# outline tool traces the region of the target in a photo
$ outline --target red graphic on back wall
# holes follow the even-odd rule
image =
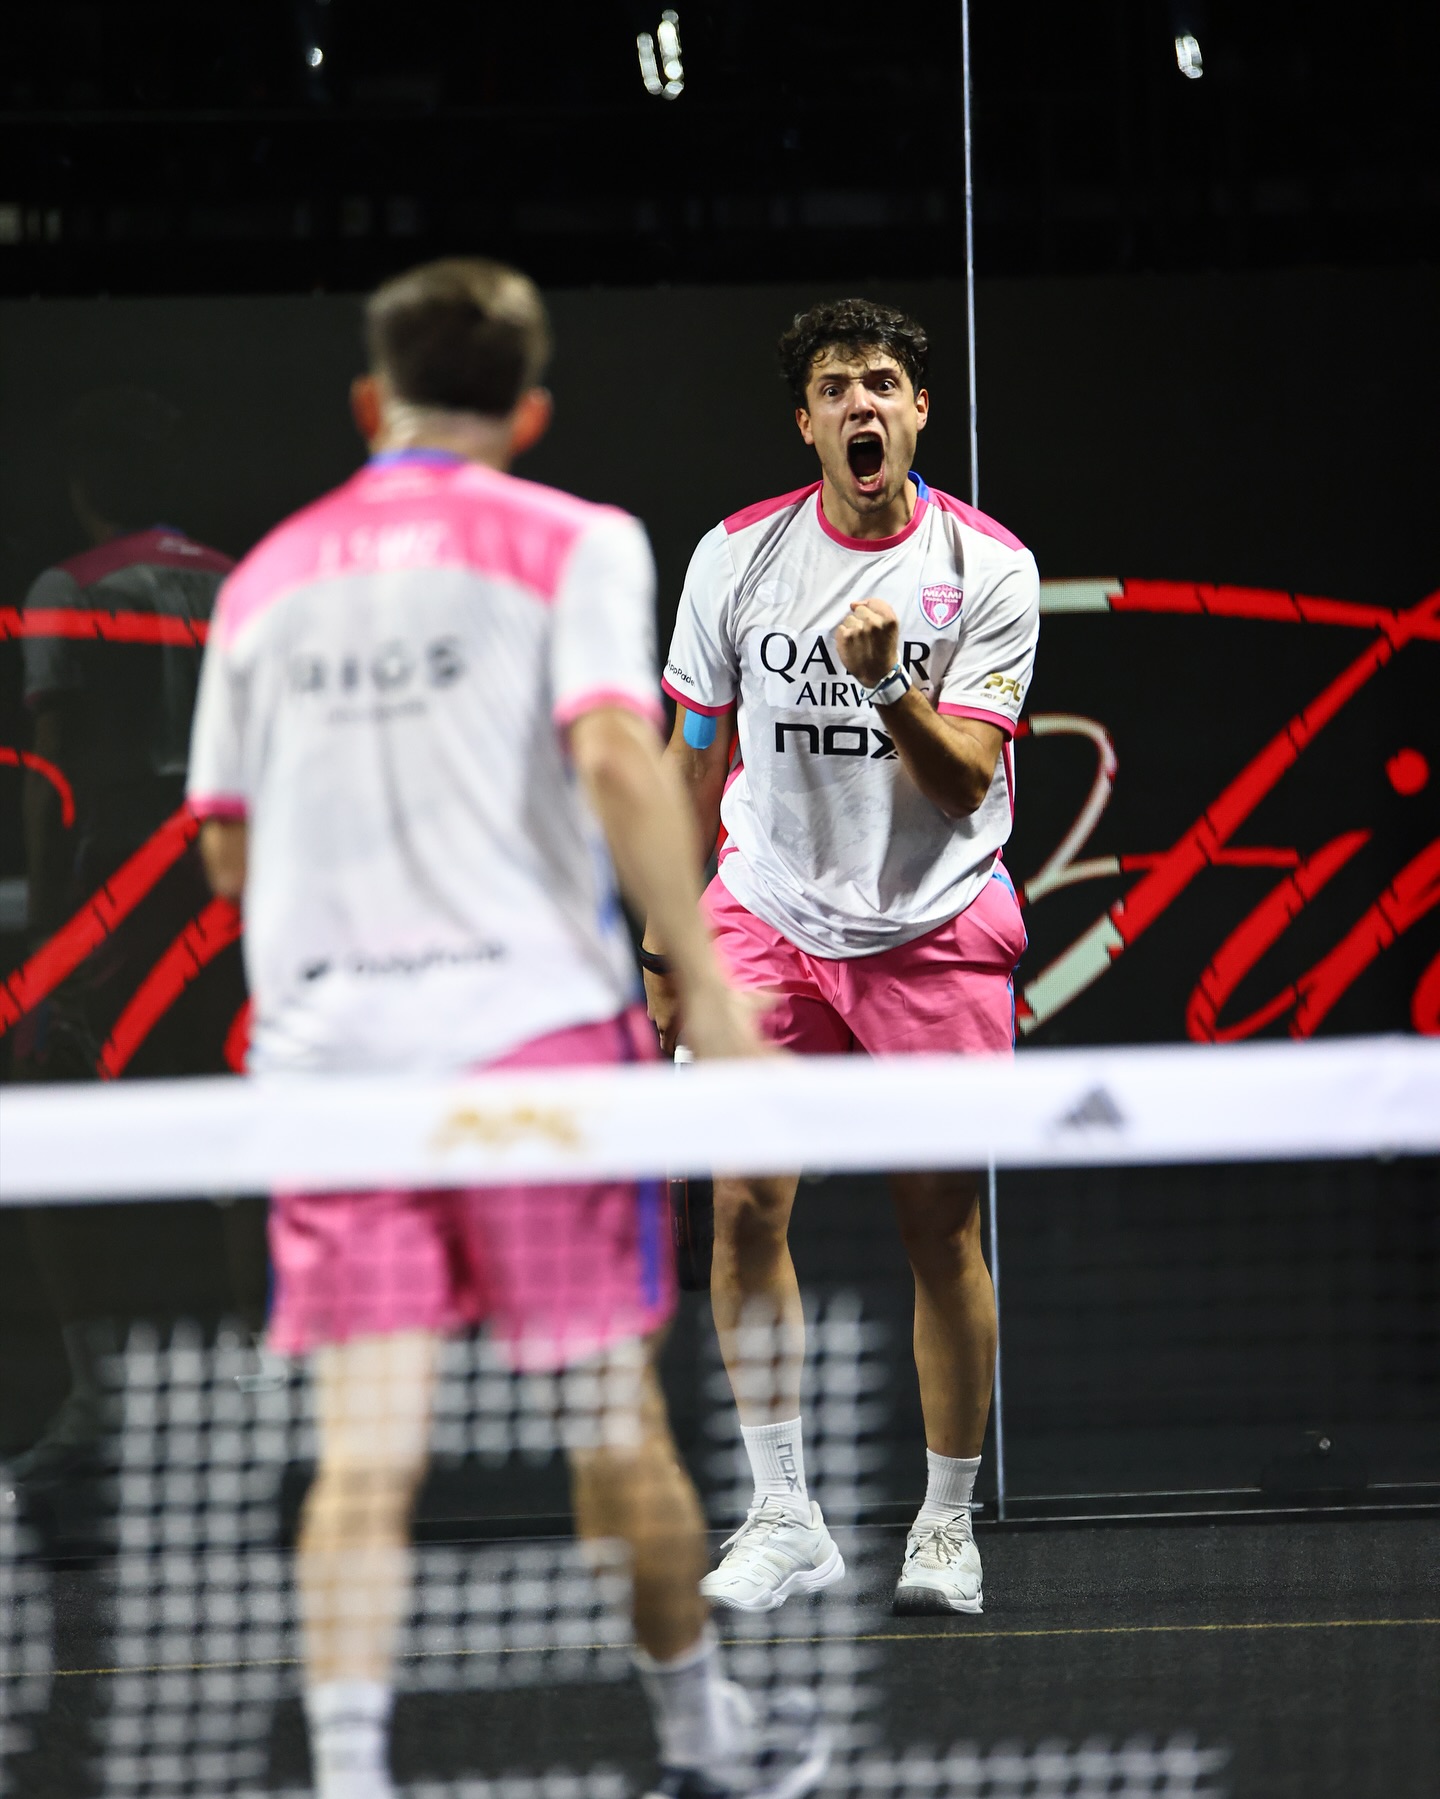
[[[1297,770],[1316,741],[1397,657],[1420,646],[1440,647],[1440,592],[1403,611],[1274,591],[1165,582],[1051,583],[1049,610],[1192,615],[1364,632],[1370,642],[1274,734],[1164,850],[1079,858],[1110,802],[1117,766],[1113,738],[1102,722],[1077,715],[1038,713],[1021,724],[1021,736],[1071,735],[1089,739],[1097,753],[1094,776],[1086,801],[1058,847],[1021,889],[1031,906],[1059,889],[1089,880],[1133,873],[1141,877],[1039,972],[1024,978],[1017,1007],[1017,1028],[1028,1036],[1106,976],[1141,936],[1152,930],[1206,868],[1274,867],[1288,872],[1225,936],[1197,973],[1183,1022],[1188,1035],[1203,1042],[1247,1038],[1284,1020],[1293,1037],[1312,1036],[1342,997],[1378,957],[1440,904],[1440,836],[1411,856],[1333,947],[1261,1005],[1236,1018],[1226,1008],[1239,985],[1326,886],[1372,840],[1372,829],[1357,825],[1304,852],[1294,845],[1245,845],[1234,839],[1266,798]],[[1426,792],[1431,764],[1421,749],[1406,746],[1389,757],[1384,770],[1394,792],[1411,798]],[[1440,959],[1437,955],[1413,989],[1408,1023],[1419,1032],[1440,1032]]]
[[[1207,869],[1276,868],[1280,880],[1237,922],[1221,928],[1206,961],[1197,963],[1182,1028],[1197,1041],[1232,1041],[1283,1024],[1295,1038],[1314,1035],[1343,995],[1385,951],[1440,905],[1440,835],[1409,858],[1328,951],[1259,1005],[1235,1017],[1230,1004],[1239,986],[1334,878],[1372,841],[1372,830],[1359,822],[1313,846],[1237,843],[1236,837],[1264,800],[1296,771],[1317,740],[1399,655],[1440,648],[1440,592],[1402,611],[1268,590],[1136,580],[1046,584],[1044,610],[1056,613],[1170,614],[1357,632],[1368,638],[1361,652],[1277,728],[1260,752],[1227,778],[1199,816],[1181,825],[1169,848],[1082,856],[1110,804],[1119,767],[1112,732],[1103,722],[1077,713],[1036,712],[1021,724],[1021,738],[1074,737],[1090,743],[1096,762],[1087,797],[1054,850],[1020,888],[1030,909],[1054,893],[1098,878],[1139,877],[1041,970],[1022,976],[1016,1019],[1022,1038],[1048,1022],[1104,978]],[[194,841],[199,825],[184,807],[165,821],[74,915],[0,984],[0,1038],[71,975],[147,897]],[[189,921],[140,980],[110,1030],[94,1071],[104,1079],[121,1075],[161,1018],[240,934],[240,912],[229,901],[212,900]],[[0,639],[61,634],[125,644],[205,640],[204,624],[146,614],[19,611],[0,607]],[[1388,756],[1383,770],[1395,795],[1433,800],[1431,756],[1408,743]],[[1437,953],[1410,994],[1408,1025],[1421,1032],[1440,1035],[1440,957]],[[0,745],[0,768],[31,769],[56,786],[67,828],[75,813],[64,773],[27,751]],[[231,1069],[243,1067],[249,1006],[234,1016],[220,1050]]]

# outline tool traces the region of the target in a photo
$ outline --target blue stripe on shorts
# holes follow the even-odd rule
[[[647,1307],[659,1304],[663,1293],[662,1267],[663,1229],[666,1221],[664,1201],[658,1180],[646,1179],[636,1183],[639,1230],[642,1296]]]

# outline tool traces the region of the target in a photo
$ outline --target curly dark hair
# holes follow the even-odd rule
[[[856,356],[877,348],[893,353],[917,391],[924,385],[928,369],[929,343],[924,327],[898,310],[858,297],[820,303],[797,315],[776,346],[782,372],[798,408],[805,406],[807,380],[817,358],[831,348]]]

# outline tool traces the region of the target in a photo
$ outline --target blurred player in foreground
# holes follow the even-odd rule
[[[775,997],[763,1025],[776,1042],[801,1053],[1009,1053],[1013,1048],[1013,971],[1026,941],[1017,899],[999,852],[1010,834],[1015,792],[1010,746],[1031,672],[1038,631],[1038,576],[1033,557],[1000,524],[925,483],[910,465],[928,413],[926,332],[890,308],[847,299],[798,316],[779,344],[801,435],[820,460],[821,481],[734,514],[700,540],[688,572],[663,683],[680,708],[668,753],[690,796],[703,846],[726,834],[705,905],[721,958],[737,982]],[[787,1234],[797,1179],[716,1180],[712,1304],[756,1485],[748,1518],[701,1589],[730,1608],[760,1612],[842,1578],[844,1562],[806,1488],[800,1397],[805,1325]],[[982,1255],[976,1175],[894,1173],[890,1189],[915,1281],[914,1345],[928,1445],[928,1492],[911,1532],[894,1599],[898,1612],[980,1612],[983,1572],[971,1531],[971,1503],[992,1393],[996,1332],[993,1286]],[[667,1048],[690,1023],[666,932],[652,916],[643,951],[651,1009]]]
[[[258,1071],[508,1068],[629,1061],[653,1054],[605,846],[624,887],[663,929],[698,1056],[746,1056],[762,1051],[749,1006],[723,980],[699,915],[693,825],[656,737],[651,553],[639,522],[506,473],[549,423],[547,317],[529,279],[490,262],[433,263],[386,284],[367,306],[371,370],[353,389],[354,415],[375,454],[356,478],[283,524],[246,559],[222,590],[203,671],[189,786],[216,889],[244,897],[246,962],[256,1009],[250,1064]],[[659,1737],[664,1793],[797,1797],[817,1783],[824,1761],[822,1738],[800,1694],[763,1702],[723,1679],[698,1582],[705,1566],[702,1521],[643,1345],[674,1306],[666,1223],[653,1185],[275,1195],[273,1346],[314,1355],[321,1452],[297,1547],[312,1754],[320,1799],[387,1799],[392,1657],[409,1604],[408,1524],[423,1471],[440,1335],[485,1318],[518,1369],[600,1369],[610,1408],[570,1461],[579,1533],[628,1544],[640,1671]]]

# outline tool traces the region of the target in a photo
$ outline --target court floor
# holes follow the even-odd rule
[[[1440,1519],[1402,1517],[1360,1521],[1177,1523],[979,1531],[988,1590],[982,1618],[893,1619],[886,1601],[902,1544],[899,1532],[875,1527],[839,1532],[852,1573],[843,1587],[746,1624],[741,1634],[750,1657],[764,1650],[777,1670],[816,1639],[855,1646],[857,1701],[873,1769],[919,1751],[968,1754],[991,1772],[975,1792],[1081,1791],[1034,1784],[1038,1746],[1059,1741],[1067,1755],[1100,1738],[1121,1768],[1120,1746],[1143,1738],[1155,1752],[1192,1738],[1209,1773],[1197,1784],[1097,1785],[1084,1791],[1229,1793],[1238,1799],[1434,1799],[1440,1792]],[[638,1689],[622,1683],[402,1695],[396,1712],[396,1772],[413,1793],[460,1791],[464,1777],[610,1767],[637,1793],[650,1770],[648,1732]],[[120,1677],[98,1660],[103,1624],[103,1566],[55,1572],[56,1674],[48,1713],[34,1725],[35,1747],[13,1760],[13,1791],[37,1799],[81,1799],[98,1791],[90,1767],[91,1722],[105,1707],[104,1684]],[[303,1791],[305,1764],[299,1706],[292,1698],[277,1705],[270,1740],[269,1791]],[[1009,1743],[1019,1752],[1007,1765],[996,1752]]]

